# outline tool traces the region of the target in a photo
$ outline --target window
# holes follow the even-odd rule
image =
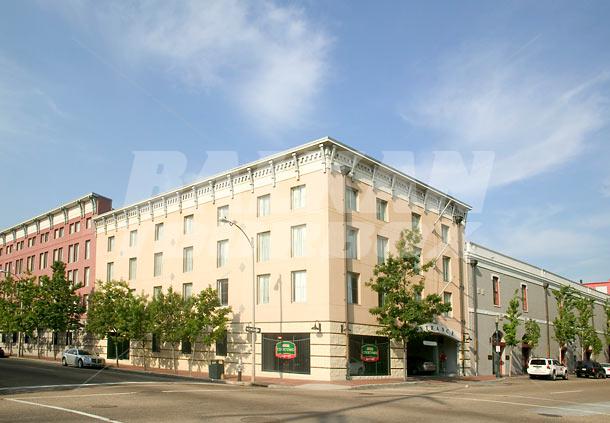
[[[73,224],[72,222],[69,226],[69,234],[71,234],[75,232],[74,228],[75,228],[74,222]]]
[[[521,284],[521,296],[522,310],[525,312],[529,311],[528,310],[528,300],[527,289],[527,285],[523,284]]]
[[[187,247],[183,249],[183,272],[189,272],[193,271],[193,247],[191,246],[192,247]]]
[[[187,340],[182,340],[181,345],[181,353],[186,354],[190,354],[192,353],[192,349],[191,342]]]
[[[73,255],[73,262],[78,262],[79,258],[79,244],[77,243],[78,244],[74,244]]]
[[[63,261],[63,248],[59,248],[58,251],[58,259],[56,260],[60,261]]]
[[[58,249],[54,249],[53,252],[53,262],[59,261],[59,258]]]
[[[217,267],[222,267],[226,265],[227,264],[228,256],[228,240],[222,240],[217,242]]]
[[[128,279],[130,280],[134,280],[136,279],[137,267],[137,258],[130,258],[129,261],[129,275]]]
[[[258,298],[257,304],[269,304],[269,286],[270,274],[265,275],[261,275],[257,276],[257,289],[258,293],[257,300]]]
[[[39,269],[42,270],[47,268],[48,264],[48,252],[43,252],[45,253],[40,253],[39,260]]]
[[[75,232],[79,232],[80,231],[81,223],[79,222],[75,222]]]
[[[85,308],[85,312],[88,311],[89,302],[89,298],[88,294],[84,294],[83,297],[83,305]]]
[[[443,300],[444,304],[448,304],[448,305],[452,306],[452,293],[450,292],[444,292],[443,295]],[[453,313],[452,314],[452,310],[449,311],[444,313],[443,315],[446,317],[452,317]]]
[[[347,211],[358,211],[358,191],[355,189],[348,187],[346,187],[345,192],[345,206]]]
[[[257,234],[257,261],[262,262],[270,260],[270,231]]]
[[[492,279],[492,283],[493,301],[495,306],[500,306],[500,284],[499,279],[497,276],[493,276]]]
[[[376,215],[378,220],[386,222],[388,221],[387,211],[387,207],[388,205],[387,201],[377,198],[376,201]]]
[[[420,215],[416,213],[412,213],[411,229],[414,231],[422,232],[421,231],[421,217]]]
[[[73,281],[74,285],[78,285],[80,282],[79,276],[79,272],[78,269],[74,269],[76,270],[73,270]]]
[[[377,263],[380,264],[384,263],[388,256],[388,238],[383,237],[381,236],[377,236]]]
[[[228,304],[228,279],[220,279],[222,280],[217,280],[217,290],[220,302],[222,306],[227,306]]]
[[[299,185],[301,186],[291,187],[291,209],[297,209],[305,207],[306,194],[305,185]]]
[[[92,228],[91,227],[91,225],[92,221],[90,217],[86,219],[86,229]]]
[[[192,294],[192,283],[183,283],[182,290],[182,296],[184,300],[191,298]]]
[[[193,231],[193,215],[189,215],[184,217],[183,224],[183,233],[186,234],[191,234]]]
[[[223,338],[216,341],[216,345],[215,352],[216,356],[227,356],[227,346],[228,342],[227,335],[226,332]]]
[[[159,223],[157,224],[155,224],[154,236],[154,240],[157,241],[161,240],[163,236],[164,223]]]
[[[67,273],[67,277],[66,277],[69,282],[73,283],[73,274],[72,270],[69,270],[65,273]]]
[[[222,226],[227,224],[228,223],[221,221],[224,219],[228,219],[229,217],[229,207],[230,206],[226,205],[217,208],[217,226]]]
[[[291,273],[292,291],[292,301],[295,303],[305,303],[307,300],[307,280],[306,271],[302,270],[303,271],[294,271]]]
[[[135,247],[137,243],[137,230],[132,230],[131,232],[130,230],[129,243],[129,247]]]
[[[268,216],[270,213],[270,195],[268,194],[264,195],[257,198],[257,216],[259,217]]]
[[[163,269],[163,253],[161,252],[159,253],[155,253],[154,256],[154,265],[153,276],[156,277],[161,276]]]
[[[107,265],[107,270],[106,281],[108,282],[112,280],[113,280],[113,275],[114,263],[112,262],[108,262]]]
[[[28,239],[28,247],[33,247],[35,243],[35,238],[33,237]]]
[[[291,227],[291,257],[301,257],[305,256],[306,250],[305,246],[306,240],[306,225],[300,225]]]
[[[34,266],[35,256],[28,256],[26,262],[26,267],[27,271],[31,272],[34,270]]]
[[[90,259],[90,255],[91,253],[90,249],[91,245],[91,241],[90,240],[86,240],[85,243],[85,260],[86,260]]]
[[[84,286],[89,286],[90,280],[90,269],[89,267],[85,267],[84,270]]]
[[[346,258],[351,259],[358,259],[358,229],[354,228],[349,228],[348,226],[347,231]]]
[[[152,347],[151,345],[152,352],[157,353],[161,352],[159,335],[155,333],[152,333]]]
[[[442,260],[443,272],[443,280],[448,283],[451,279],[451,261],[449,257],[443,256]]]
[[[154,286],[153,289],[153,300],[159,298],[162,292],[162,287],[160,286]]]
[[[359,279],[359,274],[351,272],[348,272],[347,277],[348,304],[358,304],[358,299],[359,299],[358,295],[359,289],[358,283]]]
[[[73,245],[69,245],[68,250],[68,263],[71,263],[73,260],[73,255],[74,247]]]
[[[15,272],[16,274],[20,274],[22,272],[23,268],[23,259],[17,259],[15,263]]]
[[[448,244],[449,242],[449,226],[442,224],[441,227],[441,237],[442,241],[444,244]]]
[[[113,236],[109,236],[107,240],[107,250],[108,252],[112,252],[114,248],[115,237]]]

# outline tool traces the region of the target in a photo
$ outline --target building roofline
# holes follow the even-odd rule
[[[50,214],[55,214],[61,212],[63,208],[71,207],[76,205],[80,202],[92,198],[105,199],[111,201],[113,201],[109,198],[101,195],[94,192],[91,192],[80,197],[62,204],[54,208],[22,222],[11,226],[0,231],[0,235],[6,235],[12,232],[13,230],[17,230],[33,223],[39,220],[46,218]]]
[[[96,219],[100,218],[127,210],[139,205],[158,200],[171,194],[197,186],[214,180],[225,179],[228,175],[233,174],[263,165],[268,165],[269,161],[274,161],[278,159],[291,157],[293,153],[312,148],[321,145],[335,145],[363,159],[367,160],[388,171],[394,173],[407,180],[440,196],[448,199],[454,202],[468,211],[471,210],[471,206],[417,179],[402,172],[331,137],[325,135],[325,137],[314,140],[259,159],[224,171],[164,192],[121,207],[107,212],[96,217]]]

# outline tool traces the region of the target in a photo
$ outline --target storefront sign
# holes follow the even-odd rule
[[[422,332],[427,332],[431,333],[440,334],[452,338],[457,341],[461,339],[456,335],[455,331],[443,325],[435,323],[424,324],[419,326],[419,330]]]
[[[294,359],[296,356],[296,346],[294,342],[288,341],[281,341],[276,343],[275,348],[275,357],[283,359]]]
[[[362,362],[376,362],[380,360],[379,354],[379,350],[377,345],[371,344],[363,344],[361,348],[361,357],[360,357]]]
[[[427,346],[431,346],[433,347],[438,346],[438,343],[435,341],[430,341],[424,340],[423,343],[423,345]]]

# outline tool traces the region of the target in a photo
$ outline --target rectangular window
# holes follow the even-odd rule
[[[495,306],[500,306],[500,284],[499,279],[497,276],[493,276],[492,279],[492,283],[493,301]]]
[[[73,270],[73,283],[76,285],[80,284],[79,273],[78,269],[74,269],[76,270]]]
[[[182,296],[184,300],[191,298],[192,294],[192,283],[183,283],[182,290]]]
[[[380,264],[384,263],[388,256],[388,238],[383,237],[381,236],[377,236],[377,263]]]
[[[345,192],[345,206],[347,211],[358,211],[358,191],[352,188],[348,187],[346,187]]]
[[[444,244],[448,244],[449,242],[449,226],[442,224],[441,227],[441,237],[442,241]]]
[[[84,286],[89,286],[90,280],[90,269],[89,267],[85,267],[84,270]]]
[[[134,280],[136,279],[137,267],[137,258],[130,258],[129,261],[129,280]]]
[[[115,237],[113,236],[109,236],[107,240],[107,250],[108,252],[112,252],[114,248]]]
[[[217,290],[220,302],[222,306],[227,306],[228,304],[228,283],[229,283],[228,279],[220,279],[222,280],[217,280]]]
[[[154,286],[153,289],[153,300],[159,298],[162,292],[162,287],[160,286]]]
[[[306,245],[305,247],[306,239],[306,225],[300,225],[291,227],[291,257],[301,257],[305,256],[306,252]]]
[[[299,186],[293,187],[291,189],[291,209],[297,209],[305,207],[306,195],[306,189],[304,184]]]
[[[85,243],[85,259],[88,260],[91,258],[91,242],[90,240],[86,240]]]
[[[81,223],[79,222],[75,222],[75,232],[79,232],[80,231]]]
[[[154,333],[152,333],[152,347],[151,345],[152,352],[157,353],[161,352],[160,343],[160,338],[158,334]]]
[[[71,263],[73,260],[73,255],[74,247],[73,245],[69,245],[68,250],[68,263]]]
[[[292,302],[297,303],[306,303],[307,299],[307,278],[306,271],[294,271],[291,273],[292,289]]]
[[[107,270],[106,281],[109,282],[113,280],[113,274],[114,264],[113,262],[109,262],[108,264],[107,262]]]
[[[416,213],[412,213],[411,218],[411,229],[414,231],[421,232],[421,217],[420,215]]]
[[[351,259],[358,259],[358,229],[348,227],[347,230],[346,258]]]
[[[217,226],[222,226],[228,224],[222,220],[224,219],[228,219],[229,217],[229,207],[230,206],[226,205],[217,208]]]
[[[525,312],[529,311],[528,310],[528,300],[527,289],[527,285],[523,284],[521,286],[521,296],[522,310]]]
[[[270,213],[270,194],[266,194],[268,195],[264,195],[257,198],[257,213],[258,217],[268,216]]]
[[[258,275],[257,278],[258,304],[269,304],[269,288],[270,274],[264,275]]]
[[[73,272],[72,270],[68,270],[67,273],[67,281],[73,284]]]
[[[74,223],[71,223],[69,226],[69,234],[75,233],[74,232]]]
[[[48,252],[43,252],[45,253],[40,253],[39,260],[39,269],[42,270],[47,268],[48,262]]]
[[[191,234],[193,231],[193,224],[194,220],[193,215],[189,215],[184,217],[183,224],[183,232],[186,236],[186,234]]]
[[[216,341],[215,355],[218,356],[227,356],[228,344],[227,335],[226,332],[223,338]]]
[[[388,221],[388,216],[387,209],[388,205],[387,201],[377,198],[376,201],[376,215],[378,220],[386,222]]]
[[[228,260],[228,240],[221,240],[217,242],[217,267],[222,267],[226,265]]]
[[[450,292],[444,292],[443,295],[443,300],[444,304],[449,304],[451,307],[452,305],[452,293]],[[447,317],[452,317],[453,314],[451,309],[451,311],[447,312],[444,313],[444,316]]]
[[[359,274],[351,272],[348,272],[347,278],[348,304],[358,304],[359,296],[358,297],[359,289]]]
[[[159,223],[155,225],[154,240],[157,241],[161,240],[163,236],[164,223]]]
[[[451,279],[451,260],[449,257],[443,256],[442,260],[443,272],[443,280],[448,283]]]
[[[26,263],[27,271],[31,272],[34,270],[34,266],[35,256],[28,256],[27,259]]]
[[[129,247],[135,247],[137,243],[137,230],[132,230],[131,232],[130,230],[129,243]]]
[[[181,345],[181,353],[186,354],[191,354],[192,350],[191,342],[187,340],[182,340]]]
[[[155,253],[154,256],[154,271],[153,276],[156,277],[161,276],[163,271],[163,253],[161,252],[159,253]]]
[[[92,228],[91,227],[92,220],[91,218],[87,218],[86,221],[86,229]]]
[[[257,234],[257,261],[262,262],[270,260],[270,231]]]
[[[187,247],[183,249],[183,272],[189,272],[193,271],[193,247],[191,246],[192,247]]]
[[[78,262],[79,258],[79,250],[80,250],[79,246],[80,244],[76,243],[78,244],[74,244],[73,257],[73,262]]]

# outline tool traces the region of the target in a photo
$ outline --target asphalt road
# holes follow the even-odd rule
[[[84,386],[62,390],[0,395],[0,422],[29,422],[52,421],[72,422],[101,421],[130,422],[186,422],[213,421],[246,422],[302,421],[363,422],[373,421],[456,422],[502,422],[543,421],[610,422],[610,380],[589,380],[572,378],[567,381],[551,381],[516,378],[501,382],[456,383],[442,382],[427,382],[374,389],[343,390],[338,387],[314,385],[298,388],[268,388],[200,383],[183,380],[130,380],[139,375],[114,373],[106,375],[116,383],[118,377],[126,384]],[[64,376],[77,379],[96,372],[91,370],[67,369],[57,366],[62,382]],[[1,379],[7,370],[7,363],[1,363],[0,370]],[[38,365],[28,361],[25,366],[32,365],[31,372],[36,373]]]

